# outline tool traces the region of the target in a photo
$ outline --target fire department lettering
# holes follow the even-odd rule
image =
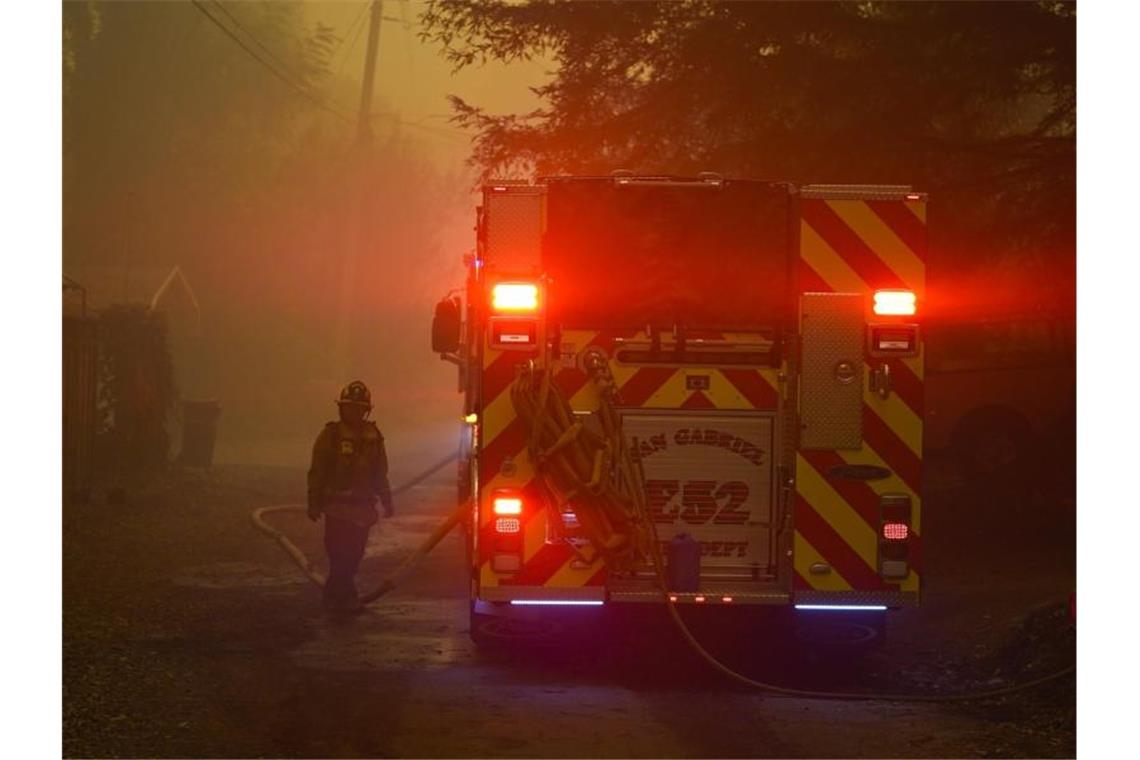
[[[675,433],[674,440],[678,445],[704,445],[720,447],[731,451],[758,466],[763,465],[763,452],[755,445],[744,439],[726,432],[722,432],[710,429],[692,429],[682,428]]]
[[[743,558],[748,557],[749,541],[699,541],[702,557],[717,557],[726,558],[730,557]],[[668,542],[659,542],[662,552],[668,552]]]
[[[651,480],[646,481],[650,516],[655,523],[672,524],[679,521],[689,525],[703,525],[711,522],[717,525],[737,525],[747,523],[751,511],[740,509],[749,500],[749,487],[742,481],[732,481],[721,483],[709,480],[689,480],[682,485],[678,480]],[[675,501],[680,494],[679,502]]]
[[[738,455],[757,466],[762,466],[764,462],[764,452],[754,444],[738,436],[725,432],[711,429],[681,428],[674,433],[673,442],[678,446],[701,445],[711,446],[725,449]],[[638,454],[643,457],[665,450],[668,446],[668,440],[664,434],[657,434],[638,442]]]

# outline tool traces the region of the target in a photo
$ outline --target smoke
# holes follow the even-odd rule
[[[430,353],[430,321],[435,300],[464,282],[460,256],[474,245],[473,177],[464,164],[469,145],[465,135],[430,115],[447,113],[446,95],[456,87],[488,88],[504,82],[499,71],[487,71],[459,82],[449,79],[447,65],[415,37],[415,8],[385,7],[410,23],[383,22],[371,141],[365,150],[356,144],[355,117],[367,29],[359,3],[263,3],[204,4],[213,20],[188,3],[65,3],[64,271],[99,296],[90,304],[96,310],[124,302],[150,302],[156,277],[178,265],[193,290],[200,316],[193,356],[174,356],[182,398],[218,400],[222,406],[216,457],[222,461],[302,465],[321,423],[336,416],[333,400],[343,383],[360,378],[372,387],[378,421],[398,470],[402,461],[435,459],[456,441],[460,405],[454,367]],[[257,60],[218,27],[220,22],[264,61]],[[300,84],[292,88],[268,70],[266,62]],[[512,89],[524,106],[533,96],[521,85]]]

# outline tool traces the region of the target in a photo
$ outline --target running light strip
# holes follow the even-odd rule
[[[796,604],[794,609],[801,610],[822,610],[845,611],[884,611],[888,608],[884,605],[835,605],[813,604]]]
[[[524,606],[524,605],[539,606],[545,605],[554,606],[601,606],[605,603],[600,600],[512,600],[510,604]]]

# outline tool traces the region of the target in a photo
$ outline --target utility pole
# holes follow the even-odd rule
[[[369,32],[366,54],[361,97],[358,116],[358,129],[357,138],[359,143],[366,143],[371,137],[370,115],[374,88],[374,82],[379,40],[379,35],[382,17],[383,0],[373,0],[371,10]]]
[[[361,228],[365,209],[369,208],[366,197],[370,186],[366,174],[370,166],[372,132],[370,123],[383,5],[383,0],[371,0],[371,8],[368,39],[364,65],[361,97],[358,114],[356,141],[352,155],[347,186],[350,193],[344,252],[342,259],[340,296],[335,349],[335,365],[340,383],[348,382],[348,371],[356,371],[352,355],[352,322],[354,314],[358,260],[361,254],[362,242]]]

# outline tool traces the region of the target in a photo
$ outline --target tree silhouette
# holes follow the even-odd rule
[[[479,133],[472,161],[487,176],[515,173],[604,173],[616,168],[676,174],[710,170],[721,174],[803,182],[906,183],[931,191],[947,224],[938,247],[946,260],[976,263],[1004,259],[1055,263],[1072,254],[1075,210],[1075,5],[1054,2],[906,3],[533,2],[524,4],[470,0],[432,0],[422,16],[425,38],[439,45],[457,69],[485,62],[548,58],[556,65],[551,79],[536,90],[544,106],[529,114],[494,114],[454,96],[455,121]]]

